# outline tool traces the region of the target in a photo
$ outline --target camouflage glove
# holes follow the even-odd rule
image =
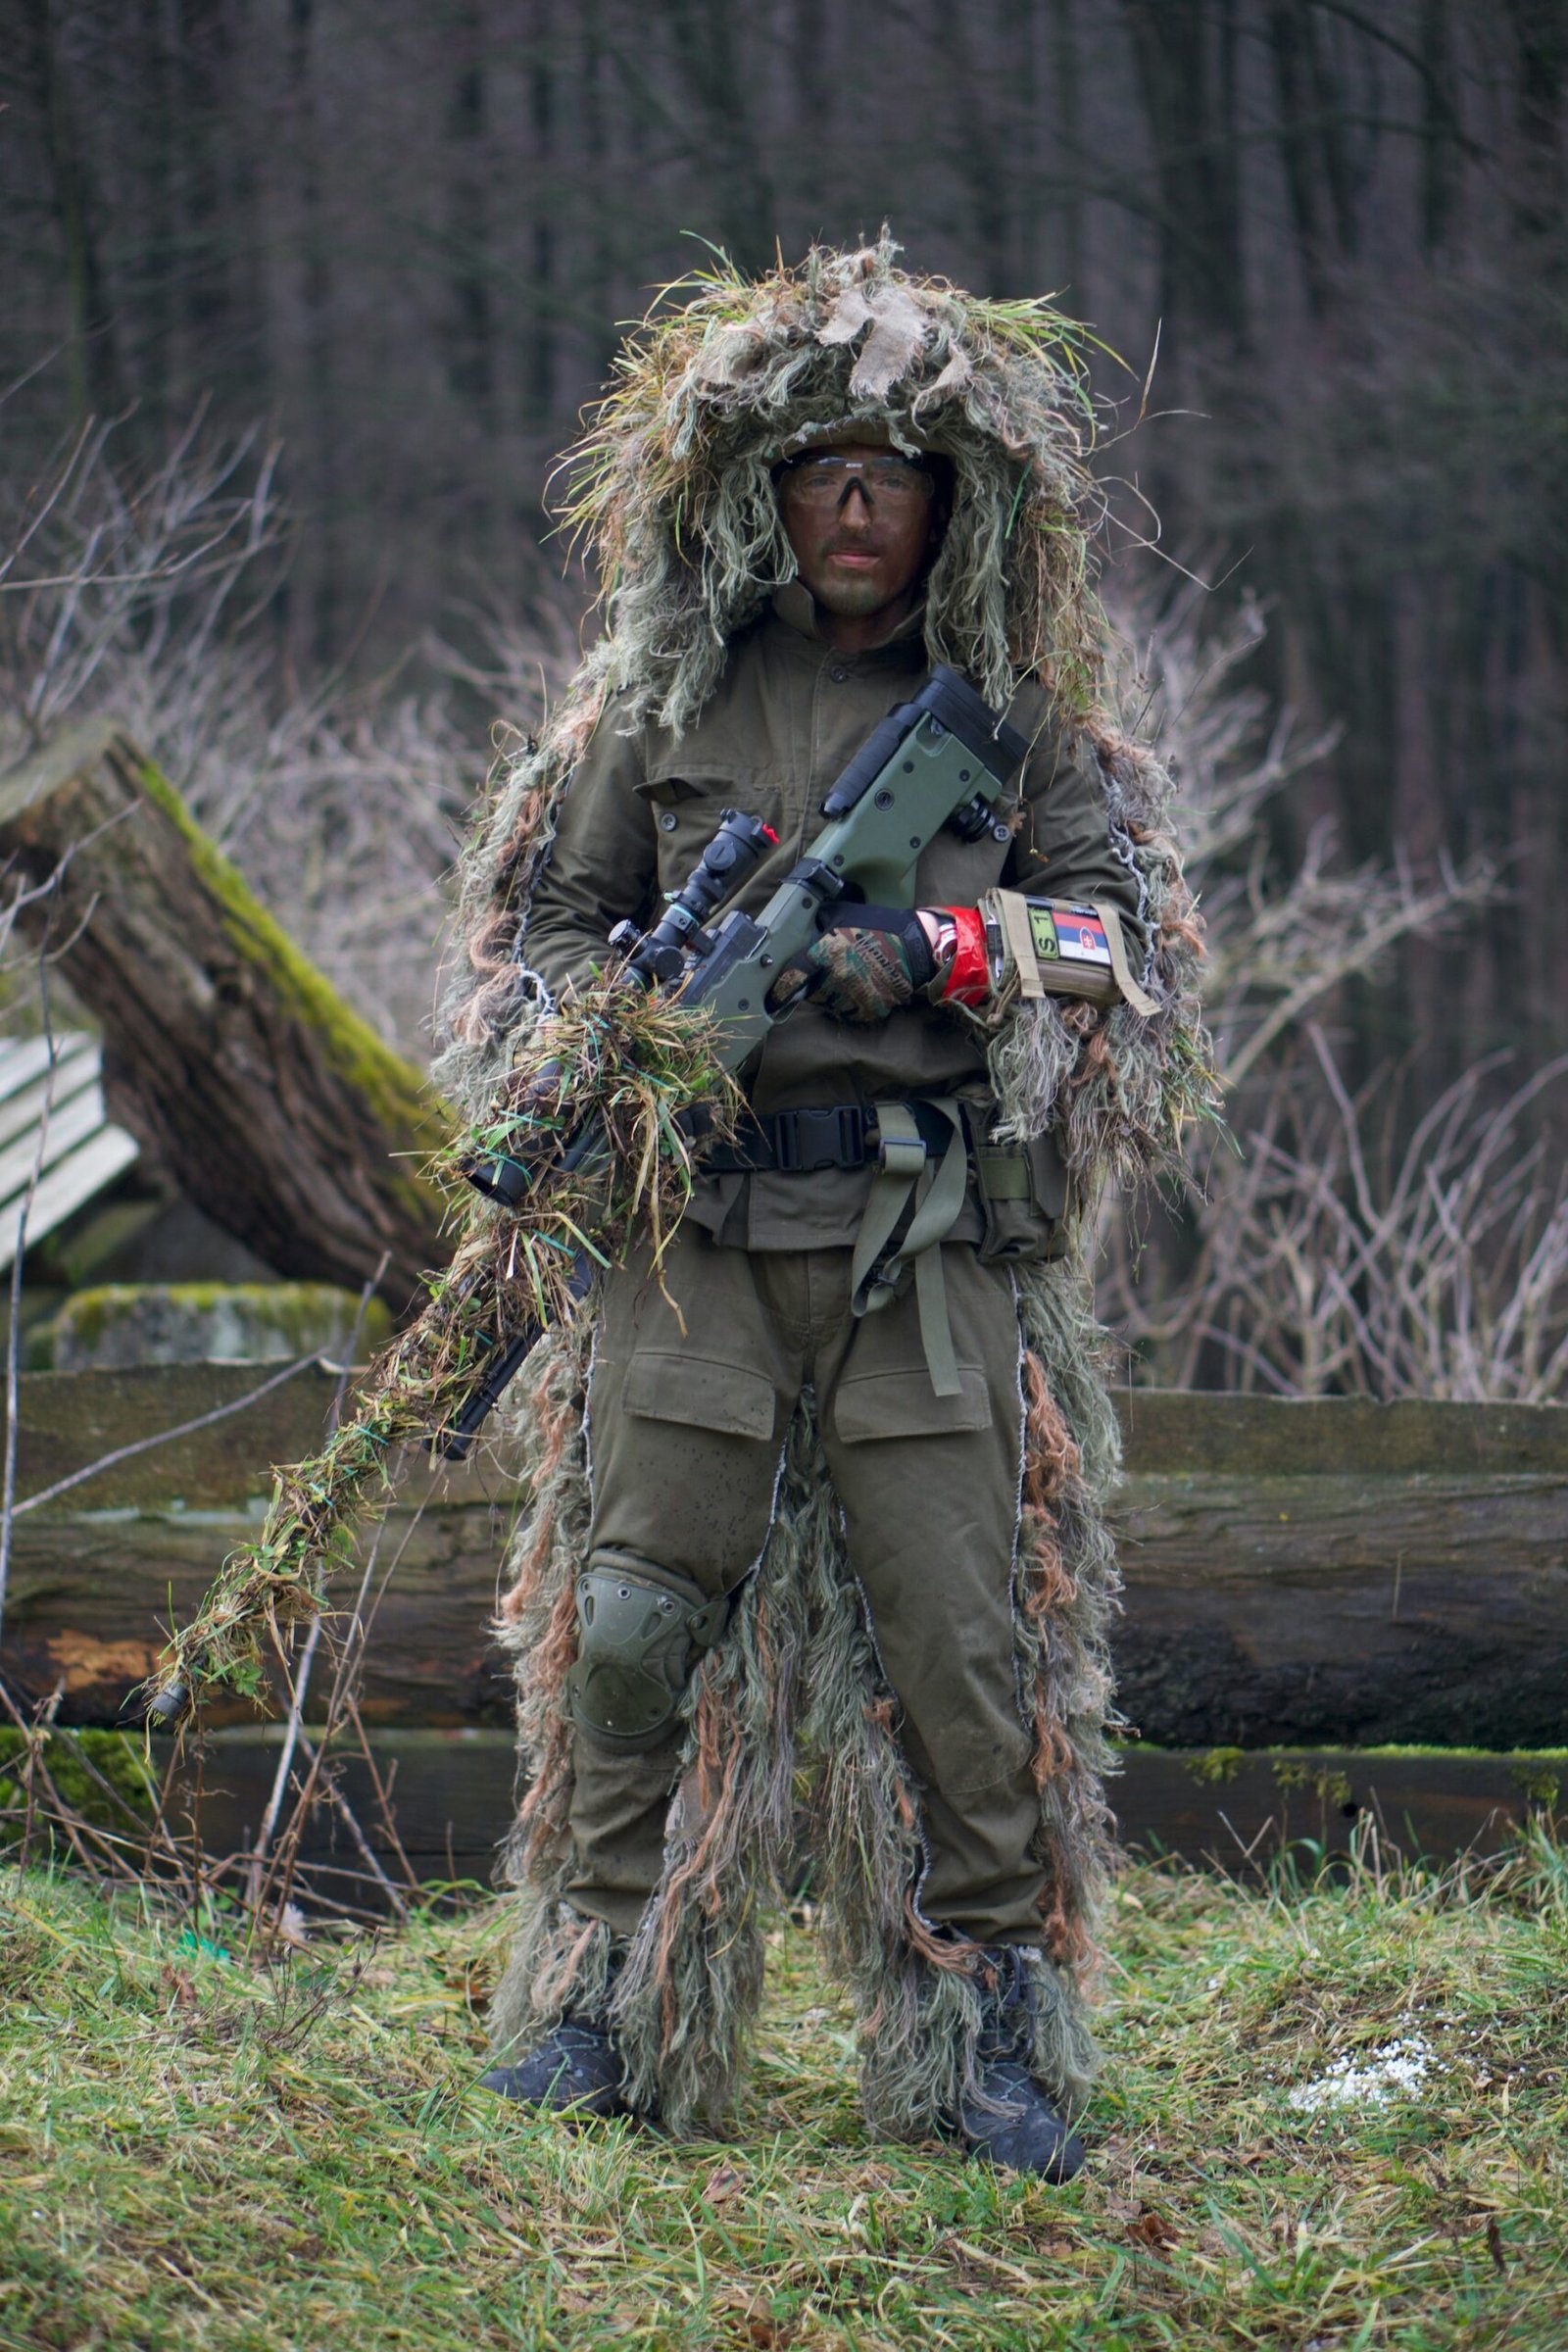
[[[768,1011],[775,1013],[802,998],[836,1018],[863,1026],[881,1021],[931,989],[938,967],[917,912],[858,906],[822,935],[773,982],[766,1001]]]

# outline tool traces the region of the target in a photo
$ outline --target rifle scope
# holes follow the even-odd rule
[[[677,982],[684,972],[686,952],[704,950],[703,928],[720,905],[744,882],[769,847],[777,847],[777,835],[759,818],[727,808],[720,810],[720,823],[681,890],[666,895],[665,911],[645,935],[628,921],[616,925],[610,935],[610,945],[627,956],[620,978],[648,988]]]

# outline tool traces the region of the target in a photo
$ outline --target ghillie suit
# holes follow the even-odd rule
[[[1029,684],[1100,776],[1111,848],[1135,882],[1151,1013],[1049,998],[997,1009],[983,1025],[999,1138],[1056,1137],[1080,1220],[1107,1179],[1136,1182],[1173,1155],[1181,1123],[1207,1107],[1208,1081],[1194,991],[1199,936],[1164,817],[1169,779],[1102,704],[1102,631],[1088,578],[1096,498],[1084,466],[1094,427],[1077,331],[1043,304],[993,305],[900,270],[888,239],[858,254],[819,252],[754,284],[721,270],[696,281],[632,343],[571,466],[568,513],[601,564],[608,627],[541,736],[506,772],[464,872],[465,967],[446,1007],[449,1045],[437,1076],[477,1119],[517,1062],[550,994],[530,962],[529,910],[572,776],[600,720],[622,735],[652,723],[677,739],[699,719],[723,675],[728,649],[796,569],[771,490],[770,466],[818,434],[938,453],[952,468],[952,514],[925,586],[924,652],[963,671],[998,708]],[[533,1504],[510,1557],[501,1630],[516,1665],[527,1791],[508,1860],[519,1895],[517,1941],[493,2013],[499,2050],[514,2051],[568,2011],[611,2009],[633,2101],[678,2132],[728,2105],[761,1981],[762,1922],[794,1844],[801,1786],[808,1785],[814,1880],[828,1945],[859,2016],[866,2112],[876,2127],[909,2136],[952,2128],[973,2071],[985,1992],[975,1945],[935,1930],[922,1911],[921,1800],[848,1557],[808,1396],[796,1413],[766,1544],[685,1692],[683,1764],[667,1826],[663,1877],[627,1945],[566,1904],[573,1741],[565,1692],[578,1640],[573,1588],[589,1526],[583,1419],[592,1309],[538,1348],[518,1388]],[[1072,1251],[1016,1270],[1023,1470],[1014,1536],[1012,1623],[1018,1691],[1031,1719],[1045,1889],[1031,1973],[1035,2072],[1058,2097],[1081,2098],[1097,2062],[1086,2019],[1112,1829],[1102,1787],[1111,1696],[1105,1635],[1118,1580],[1101,1510],[1118,1461],[1084,1269]]]

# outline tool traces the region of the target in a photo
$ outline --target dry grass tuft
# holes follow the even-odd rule
[[[1496,873],[1482,859],[1416,874],[1402,856],[1348,870],[1326,826],[1313,827],[1294,870],[1277,871],[1268,849],[1270,808],[1334,749],[1333,731],[1308,734],[1237,675],[1264,634],[1261,610],[1245,602],[1228,623],[1210,620],[1199,593],[1186,588],[1162,606],[1132,604],[1117,614],[1142,667],[1122,683],[1180,774],[1189,867],[1207,924],[1205,1013],[1215,1044],[1233,1147],[1195,1127],[1168,1219],[1111,1200],[1102,1215],[1102,1314],[1134,1350],[1141,1378],[1165,1386],[1220,1388],[1287,1396],[1440,1396],[1501,1401],[1555,1400],[1568,1368],[1568,1198],[1550,1126],[1563,1099],[1560,1062],[1530,1075],[1496,1054],[1463,1069],[1434,1101],[1414,1103],[1386,1068],[1352,1090],[1330,1033],[1347,983],[1375,977],[1409,937],[1451,934],[1499,893]]]
[[[1568,1061],[1557,1059],[1496,1099],[1511,1057],[1497,1054],[1469,1067],[1405,1133],[1401,1092],[1380,1077],[1351,1097],[1324,1033],[1310,1025],[1301,1065],[1283,1072],[1245,1125],[1242,1155],[1192,1187],[1188,1206],[1197,1252],[1180,1285],[1164,1298],[1146,1281],[1129,1315],[1171,1386],[1210,1385],[1287,1396],[1339,1395],[1530,1403],[1556,1402],[1568,1372],[1568,1178],[1548,1119],[1561,1120]],[[1133,1291],[1124,1233],[1112,1239],[1111,1285]]]

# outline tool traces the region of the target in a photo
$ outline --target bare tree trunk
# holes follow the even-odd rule
[[[711,186],[721,195],[726,222],[726,240],[735,261],[745,270],[762,270],[772,261],[774,246],[774,196],[762,160],[762,140],[743,72],[737,35],[742,17],[733,0],[670,0],[665,12],[677,58],[695,105],[694,142],[708,159]]]
[[[1555,234],[1558,252],[1565,190],[1560,118],[1568,75],[1568,38],[1559,0],[1505,0],[1505,12],[1513,31],[1515,54],[1515,118],[1524,157],[1521,193],[1514,210],[1517,225],[1527,237]]]
[[[1000,0],[999,25],[1002,78],[1013,97],[1005,151],[994,160],[1014,189],[1010,271],[1013,288],[1021,293],[1040,290],[1040,174],[1037,149],[1040,103],[1036,49],[1037,10],[1030,0]]]
[[[795,112],[799,131],[819,150],[829,133],[833,101],[833,77],[829,68],[830,25],[825,0],[795,0],[791,53],[796,103]]]
[[[314,557],[307,651],[312,663],[329,662],[336,651],[339,560],[336,486],[339,432],[330,314],[332,278],[322,208],[321,158],[314,48],[317,0],[289,0],[288,78],[299,160],[299,201],[302,215],[304,357],[314,461],[312,548]]]
[[[141,38],[143,57],[144,90],[141,117],[147,207],[148,264],[143,300],[144,325],[139,337],[140,380],[159,419],[169,414],[171,388],[179,376],[175,350],[173,255],[177,248],[173,184],[173,162],[176,140],[176,110],[173,90],[175,34],[172,19],[174,0],[141,0]]]
[[[30,48],[29,60],[51,172],[69,293],[71,331],[68,359],[73,412],[79,422],[91,414],[112,415],[125,403],[99,234],[99,208],[64,47],[57,0],[24,0],[24,16]]]
[[[581,114],[591,214],[591,224],[584,291],[593,364],[599,362],[598,334],[609,329],[611,289],[615,255],[611,225],[614,177],[607,133],[605,92],[605,50],[600,0],[583,0],[581,15]]]
[[[1446,242],[1454,208],[1456,157],[1451,139],[1456,113],[1450,0],[1422,0],[1420,43],[1424,73],[1422,176],[1421,205],[1423,245],[1430,256]]]
[[[1062,265],[1058,275],[1073,307],[1081,309],[1086,302],[1084,202],[1076,187],[1082,176],[1082,98],[1079,46],[1073,0],[1052,0],[1053,26],[1052,47],[1055,91],[1054,126],[1065,160],[1062,175],[1073,187],[1059,208],[1062,224]]]
[[[554,0],[534,0],[532,49],[528,72],[529,113],[531,135],[531,282],[527,321],[528,343],[524,367],[525,411],[529,424],[537,428],[550,425],[554,413],[558,291],[555,159],[557,100],[556,65],[552,45],[554,26]]]
[[[232,71],[221,0],[177,0],[179,82],[178,166],[185,262],[180,276],[184,297],[185,324],[193,352],[211,355],[229,333],[231,305],[225,232],[231,221],[219,156],[225,88]]]
[[[488,193],[488,115],[482,0],[466,0],[455,13],[451,30],[456,50],[447,120],[451,156],[449,182],[453,255],[453,317],[447,378],[455,397],[467,408],[486,438],[494,426],[494,342]]]
[[[440,1198],[414,1171],[438,1139],[437,1106],[417,1073],[378,1040],[290,943],[186,813],[175,793],[115,728],[99,720],[74,731],[0,784],[0,856],[37,882],[68,860],[60,888],[21,919],[31,937],[47,940],[72,987],[103,1026],[106,1083],[115,1116],[151,1144],[194,1202],[282,1275],[358,1287],[373,1274],[384,1250],[392,1255],[380,1288],[395,1312],[407,1308],[425,1269],[443,1261]]]
[[[1315,0],[1276,0],[1270,12],[1270,37],[1280,117],[1280,141],[1309,310],[1321,318],[1332,306],[1334,262],[1353,257],[1359,242],[1358,205],[1361,179],[1350,146],[1350,122],[1356,109],[1343,88],[1318,21]]]
[[[1010,261],[1011,188],[1014,161],[1004,137],[978,138],[978,125],[999,113],[996,97],[985,90],[983,63],[977,63],[971,34],[980,20],[943,8],[936,39],[956,102],[948,127],[948,149],[952,166],[968,190],[975,236],[983,261],[983,282],[990,292],[1007,286]]]
[[[1242,343],[1248,323],[1234,118],[1236,24],[1230,0],[1215,13],[1207,0],[1122,0],[1144,110],[1158,168],[1161,311],[1179,342],[1218,341],[1221,353]]]

